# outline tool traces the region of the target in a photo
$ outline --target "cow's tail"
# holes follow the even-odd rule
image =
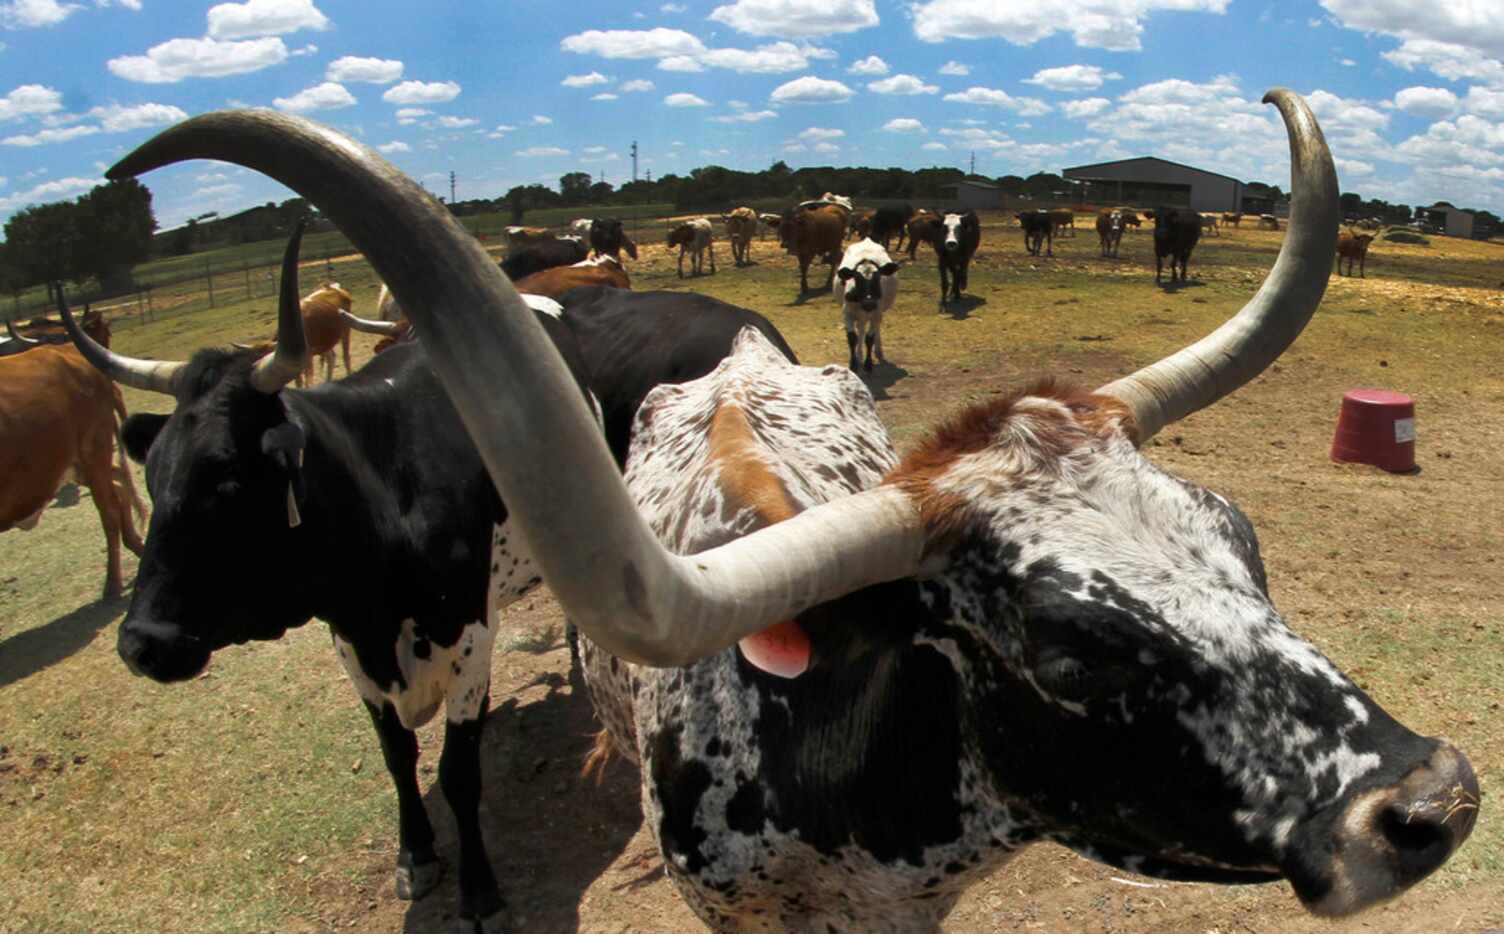
[[[123,424],[128,415],[119,386],[111,382],[112,402],[117,422],[115,435],[117,460],[116,472],[125,491],[128,505],[140,522],[146,522],[146,508],[135,486],[134,477],[127,458],[122,434]]]
[[[596,733],[593,747],[585,757],[580,773],[582,778],[594,780],[595,784],[600,785],[604,778],[604,771],[616,753],[614,741],[608,729],[602,729]]]

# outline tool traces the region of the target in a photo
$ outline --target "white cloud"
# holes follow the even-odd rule
[[[688,8],[684,4],[676,3],[665,3],[660,6],[660,12],[667,14],[681,14],[687,12]]]
[[[1014,97],[1000,90],[974,86],[964,91],[944,95],[944,101],[1002,107],[1013,110],[1022,116],[1037,116],[1049,112],[1052,108],[1047,104],[1036,99],[1024,97]]]
[[[454,100],[461,92],[461,87],[458,83],[450,81],[438,82],[425,82],[414,80],[408,80],[400,83],[389,89],[382,95],[382,99],[388,103],[402,105],[444,103]]]
[[[211,186],[207,186],[197,189],[192,193],[192,197],[197,200],[210,199],[217,199],[221,201],[226,201],[231,197],[237,195],[243,190],[241,186],[234,183]]]
[[[34,134],[10,136],[0,141],[4,145],[20,147],[32,147],[67,142],[81,137],[100,133],[100,127],[92,125],[79,125],[63,129],[43,129]]]
[[[902,133],[911,132],[924,132],[925,128],[920,120],[913,118],[895,118],[883,125],[881,129],[885,131]]]
[[[279,109],[294,113],[305,113],[354,106],[358,101],[342,85],[334,82],[325,82],[303,90],[287,98],[275,98],[272,104]]]
[[[420,118],[426,116],[431,115],[432,111],[424,108],[410,107],[398,109],[395,115],[400,124],[409,124],[415,122]]]
[[[679,92],[667,96],[662,100],[665,105],[678,108],[689,107],[699,107],[710,106],[707,101],[691,93]]]
[[[591,96],[590,100],[595,101],[613,101],[619,99],[619,95],[608,92],[602,92]]]
[[[56,90],[42,85],[30,84],[19,86],[0,99],[0,123],[24,117],[50,114],[62,109],[62,93]]]
[[[569,150],[556,147],[536,146],[520,150],[515,151],[516,156],[529,157],[545,157],[549,156],[556,157],[565,156],[569,155]]]
[[[1457,95],[1448,89],[1416,86],[1403,89],[1396,93],[1394,99],[1394,106],[1399,109],[1414,116],[1432,119],[1449,115],[1457,109],[1458,101]]]
[[[367,57],[345,56],[332,61],[327,68],[325,76],[328,81],[360,83],[388,84],[401,78],[404,68],[404,62],[397,60],[389,60]]]
[[[598,72],[592,71],[586,74],[566,76],[561,82],[561,86],[576,88],[586,87],[610,83],[610,79]]]
[[[939,134],[957,140],[960,145],[970,149],[978,149],[986,151],[995,151],[1014,148],[1018,144],[1001,131],[976,128],[958,129],[945,128],[940,130]]]
[[[1060,106],[1062,111],[1069,119],[1082,119],[1094,116],[1103,112],[1110,108],[1111,102],[1105,98],[1096,97],[1062,102]]]
[[[877,76],[886,75],[889,71],[889,65],[876,55],[870,55],[866,58],[855,62],[846,69],[848,73],[864,76]]]
[[[1335,165],[1342,177],[1362,177],[1372,175],[1374,171],[1374,167],[1371,163],[1334,157]]]
[[[45,203],[85,192],[99,184],[99,180],[74,177],[70,177],[42,183],[28,190],[0,199],[0,212],[21,208],[32,204]]]
[[[722,123],[754,123],[776,118],[778,114],[771,110],[762,110],[760,111],[747,111],[735,114],[717,116],[709,118],[711,122]]]
[[[738,49],[718,49],[707,51],[698,58],[705,65],[733,70],[742,73],[779,73],[802,70],[808,67],[811,58],[824,58],[826,50],[807,46],[801,47],[788,42],[777,42],[751,51]]]
[[[1421,67],[1449,80],[1475,79],[1494,84],[1504,83],[1504,64],[1499,59],[1504,55],[1492,57],[1478,53],[1475,48],[1459,43],[1413,38],[1404,40],[1398,49],[1382,53],[1383,58],[1409,72]]]
[[[129,107],[114,105],[93,108],[88,112],[89,117],[101,120],[101,128],[106,132],[125,132],[138,129],[169,124],[187,119],[187,113],[175,106],[152,103],[146,103]]]
[[[906,74],[899,74],[888,78],[868,83],[868,89],[879,94],[913,95],[924,94],[933,94],[939,91],[939,86],[926,84],[917,77]]]
[[[1474,86],[1469,89],[1463,104],[1464,108],[1469,112],[1496,119],[1504,118],[1504,89],[1497,89]]]
[[[52,26],[62,22],[75,11],[83,8],[79,4],[59,3],[54,0],[13,0],[0,5],[0,24],[9,29],[36,28]]]
[[[684,56],[671,56],[661,59],[656,67],[661,70],[676,72],[697,73],[705,70],[699,59],[693,56]]]
[[[926,142],[921,148],[928,151],[948,151],[948,147],[943,143],[936,141],[929,142]]]
[[[808,38],[851,32],[878,25],[879,19],[872,0],[822,0],[818,3],[783,0],[735,0],[735,2],[715,8],[708,17],[749,35]]]
[[[838,81],[823,79],[812,76],[805,76],[780,85],[770,94],[770,100],[776,103],[839,103],[850,99],[855,93],[851,88]]]
[[[1116,72],[1105,72],[1101,67],[1085,65],[1071,65],[1040,70],[1022,83],[1037,85],[1054,91],[1073,92],[1095,90],[1108,80],[1120,80],[1123,76]]]
[[[830,128],[810,127],[795,135],[797,139],[806,142],[815,142],[832,140],[842,138],[846,135],[843,130]]]
[[[590,30],[567,37],[561,41],[561,50],[581,54],[592,54],[614,59],[660,59],[673,56],[697,56],[707,51],[702,42],[687,32],[659,27],[649,30]]]
[[[1317,89],[1306,96],[1306,100],[1320,121],[1326,132],[1367,130],[1376,131],[1386,128],[1389,123],[1388,115],[1362,102],[1345,99],[1324,90]]]
[[[1358,63],[1354,60],[1350,58],[1343,58],[1339,60],[1339,65],[1346,67],[1356,67]]]
[[[329,28],[329,20],[308,0],[248,0],[244,3],[224,3],[211,7],[208,12],[208,37],[216,39],[243,39],[256,37],[286,35],[303,29],[322,30]]]
[[[143,55],[131,55],[110,59],[107,63],[108,71],[123,79],[143,83],[173,83],[193,77],[220,77],[249,73],[280,64],[288,59],[288,52],[280,38],[269,37],[242,41],[222,41],[212,38],[191,39],[187,38],[172,39],[152,47]]]
[[[1154,11],[1167,10],[1224,13],[1230,0],[1074,0],[1070,5],[1006,2],[995,0],[921,0],[911,7],[916,37],[929,43],[954,39],[1002,38],[1016,45],[1030,45],[1059,32],[1069,32],[1078,46],[1119,51],[1139,51],[1144,22]]]
[[[620,85],[618,89],[621,93],[648,92],[656,89],[653,81],[641,79],[626,81]]]
[[[478,125],[480,121],[474,118],[450,116],[442,116],[437,120],[440,127],[448,129],[462,129]]]
[[[554,121],[550,117],[543,115],[534,115],[530,121],[530,125],[540,126],[551,125]]]
[[[971,67],[967,65],[954,60],[949,60],[937,70],[939,74],[950,76],[968,76],[971,72]]]
[[[1469,68],[1467,60],[1482,57],[1496,61],[1504,57],[1504,19],[1493,2],[1471,2],[1428,5],[1409,3],[1404,0],[1321,0],[1321,4],[1342,26],[1402,39],[1404,44],[1398,52],[1404,58],[1411,58],[1410,68],[1420,64],[1448,78],[1436,66],[1444,63],[1432,56],[1443,43],[1463,47],[1473,52],[1453,63],[1454,67]]]
[[[407,143],[399,141],[392,141],[376,147],[379,152],[390,155],[389,154],[410,152],[411,148]]]

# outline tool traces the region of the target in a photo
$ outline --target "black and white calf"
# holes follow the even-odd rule
[[[863,239],[847,248],[837,269],[833,292],[842,305],[842,318],[848,342],[851,370],[857,370],[859,344],[865,344],[864,368],[868,373],[873,369],[874,349],[878,359],[886,361],[881,338],[882,317],[894,304],[898,288],[897,275],[899,265],[891,259],[886,250],[871,239]]]
[[[932,222],[932,244],[936,250],[940,281],[940,303],[942,307],[950,298],[959,301],[967,285],[969,265],[980,243],[980,223],[975,210],[969,210],[964,213],[947,213]]]
[[[1311,913],[1344,916],[1396,895],[1447,861],[1473,830],[1480,787],[1466,756],[1447,742],[1411,733],[1286,624],[1272,603],[1252,524],[1227,499],[1156,468],[1141,447],[1161,429],[1254,381],[1295,339],[1318,307],[1335,247],[1339,193],[1332,158],[1309,107],[1289,90],[1270,92],[1291,136],[1291,232],[1261,289],[1233,319],[1195,344],[1088,393],[1046,382],[961,410],[900,460],[862,383],[843,367],[795,367],[752,330],[706,378],[651,391],[638,410],[624,484],[568,371],[515,291],[449,212],[373,152],[302,119],[264,111],[200,116],[159,136],[113,172],[117,176],[190,156],[242,160],[300,191],[341,227],[418,320],[433,362],[552,589],[579,628],[591,692],[618,748],[641,763],[645,814],[673,881],[697,915],[717,930],[931,930],[967,889],[1033,841],[1054,840],[1107,863],[1156,876],[1227,883],[1287,880]]]
[[[499,924],[502,902],[476,819],[481,785],[478,741],[488,705],[491,655],[499,611],[539,584],[539,574],[419,342],[399,343],[349,377],[308,392],[282,389],[249,355],[204,349],[185,364],[148,363],[112,355],[99,345],[81,344],[86,356],[121,382],[176,395],[173,415],[135,415],[123,430],[127,453],[145,463],[154,510],[132,602],[119,633],[119,653],[133,671],[167,683],[191,678],[207,665],[213,652],[252,639],[274,639],[317,616],[329,624],[338,656],[375,725],[398,795],[400,836],[396,891],[400,898],[420,898],[436,885],[442,870],[415,775],[419,749],[414,732],[444,708],[446,728],[438,779],[458,825],[460,916],[485,930]],[[780,334],[760,315],[701,296],[582,288],[571,294],[572,326],[552,299],[527,296],[552,344],[574,374],[592,373],[615,461],[624,462],[631,418],[644,395],[657,383],[699,377],[717,365],[742,327],[756,328],[794,359]],[[279,324],[279,347],[295,348],[301,337],[296,291],[296,238],[282,276],[292,291],[291,316]]]

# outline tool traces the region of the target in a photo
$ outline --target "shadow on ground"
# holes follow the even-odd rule
[[[987,304],[987,300],[983,297],[963,294],[960,299],[941,304],[939,312],[955,320],[966,320],[973,311]]]
[[[482,742],[484,789],[480,819],[506,906],[503,929],[536,932],[576,932],[580,926],[579,907],[585,892],[618,858],[641,825],[638,771],[632,764],[615,760],[607,767],[601,784],[580,777],[580,766],[593,746],[598,725],[584,687],[555,672],[544,672],[533,684],[548,687],[544,698],[520,703],[514,694],[490,712]],[[424,798],[438,836],[437,849],[447,865],[445,877],[434,891],[408,909],[403,930],[414,933],[453,929],[458,898],[456,882],[457,845],[452,819],[437,782]],[[536,694],[528,688],[516,694]]]
[[[0,687],[8,686],[68,658],[92,642],[96,636],[125,610],[128,601],[122,597],[109,600],[101,600],[84,606],[38,627],[22,631],[0,642]]]
[[[882,400],[890,398],[886,390],[909,376],[909,371],[904,368],[885,361],[876,365],[872,372],[859,374],[875,399]]]

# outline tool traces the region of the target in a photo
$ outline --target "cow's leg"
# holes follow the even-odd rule
[[[802,295],[808,292],[809,288],[807,282],[807,271],[812,258],[801,255],[799,258],[801,281],[801,286],[800,291]]]
[[[434,833],[422,800],[416,777],[419,749],[415,733],[403,726],[394,707],[389,704],[379,706],[366,699],[365,705],[377,731],[386,765],[397,792],[399,813],[399,849],[396,864],[396,893],[399,899],[416,900],[430,893],[442,875],[443,867],[434,850]],[[353,647],[339,645],[342,661],[353,655]]]
[[[1366,252],[1360,256],[1360,278],[1366,278]]]
[[[947,294],[949,286],[947,274],[947,268],[942,256],[938,265],[940,284],[940,289],[939,302],[942,308],[945,304],[947,299]]]
[[[348,328],[344,332],[341,339],[343,360],[347,376],[351,374],[350,353],[350,332]]]
[[[121,513],[129,508],[128,504],[120,501],[116,495],[111,460],[111,448],[107,434],[101,446],[98,441],[89,446],[95,450],[83,452],[87,463],[79,463],[76,468],[80,480],[90,491],[105,535],[107,551],[106,577],[102,596],[107,600],[119,597],[123,589],[121,562]]]
[[[1162,264],[1163,258],[1156,250],[1156,284],[1160,283],[1162,278]]]
[[[1046,231],[1044,238],[1046,246],[1046,255],[1053,257],[1053,229]]]
[[[446,800],[455,817],[460,847],[459,880],[461,919],[483,926],[504,906],[481,834],[478,812],[481,790],[480,744],[482,728],[488,707],[488,695],[481,686],[482,693],[475,718],[465,720],[447,719],[444,744],[439,766],[439,779]]]
[[[687,250],[686,246],[681,245],[681,251],[678,258],[678,277],[682,279],[684,277],[683,266],[685,255]]]
[[[849,367],[852,371],[856,371],[858,367],[858,359],[857,355],[858,337],[854,324],[848,324],[846,330],[846,335],[848,343],[849,355]]]
[[[716,272],[716,265],[714,251],[714,243],[712,240],[707,247],[709,253],[710,269],[712,274]]]
[[[955,297],[958,302],[962,298],[962,293],[966,290],[968,281],[969,261],[964,261],[955,272],[954,276],[955,286]]]

